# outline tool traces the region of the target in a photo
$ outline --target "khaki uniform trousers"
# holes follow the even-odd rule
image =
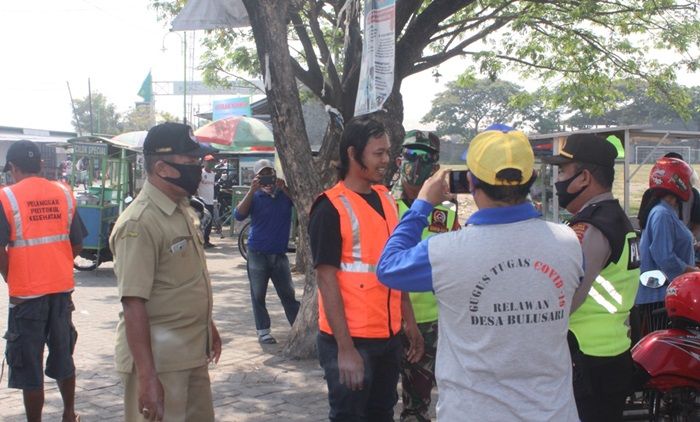
[[[204,365],[199,367],[185,370],[159,373],[158,376],[164,390],[164,422],[214,422],[214,414],[208,366]],[[138,400],[138,377],[135,369],[130,373],[119,373],[124,387],[125,422],[142,422],[146,419],[139,413]]]

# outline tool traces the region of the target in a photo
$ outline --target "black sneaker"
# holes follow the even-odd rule
[[[204,243],[203,247],[206,249],[212,248],[216,247],[216,245],[209,242],[205,242],[207,243]]]

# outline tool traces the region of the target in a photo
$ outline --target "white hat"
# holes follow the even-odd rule
[[[266,168],[270,168],[274,170],[274,166],[272,162],[269,160],[265,159],[261,159],[256,162],[253,169],[255,175],[259,174],[262,170]]]

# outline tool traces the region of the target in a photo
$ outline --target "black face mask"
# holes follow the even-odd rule
[[[567,191],[569,186],[573,181],[575,179],[583,173],[580,170],[578,173],[566,180],[557,182],[555,183],[555,187],[557,194],[560,207],[565,208],[584,191],[586,187],[581,188],[578,192],[570,193]]]
[[[190,195],[196,194],[201,178],[202,168],[200,164],[181,164],[164,161],[165,163],[174,168],[180,173],[180,177],[178,178],[163,177],[163,179],[185,190]]]

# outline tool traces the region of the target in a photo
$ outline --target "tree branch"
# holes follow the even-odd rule
[[[434,0],[416,17],[406,29],[396,45],[396,71],[398,78],[402,78],[410,74],[409,71],[413,63],[418,59],[429,42],[431,37],[439,31],[439,24],[460,10],[474,3],[477,0]]]
[[[314,48],[313,44],[308,34],[305,29],[304,23],[299,15],[296,11],[292,12],[290,8],[290,18],[294,28],[304,49],[304,54],[310,75],[322,79],[322,72],[318,64],[318,60]]]
[[[464,48],[479,40],[483,39],[487,35],[499,29],[511,21],[513,19],[504,19],[498,18],[495,22],[461,42],[451,50],[442,52],[431,56],[427,56],[415,61],[414,65],[408,70],[404,77],[422,71],[440,64],[453,57],[464,54]]]
[[[337,108],[340,104],[340,98],[342,95],[342,87],[340,79],[338,75],[336,67],[322,31],[318,23],[319,11],[322,5],[314,1],[310,8],[309,24],[310,28],[320,52],[322,62],[324,65],[330,80],[330,90],[329,97],[333,99],[331,105]]]
[[[414,14],[419,8],[423,2],[422,0],[402,0],[397,2],[396,6],[395,21],[395,30],[397,38],[403,30],[406,25]]]

